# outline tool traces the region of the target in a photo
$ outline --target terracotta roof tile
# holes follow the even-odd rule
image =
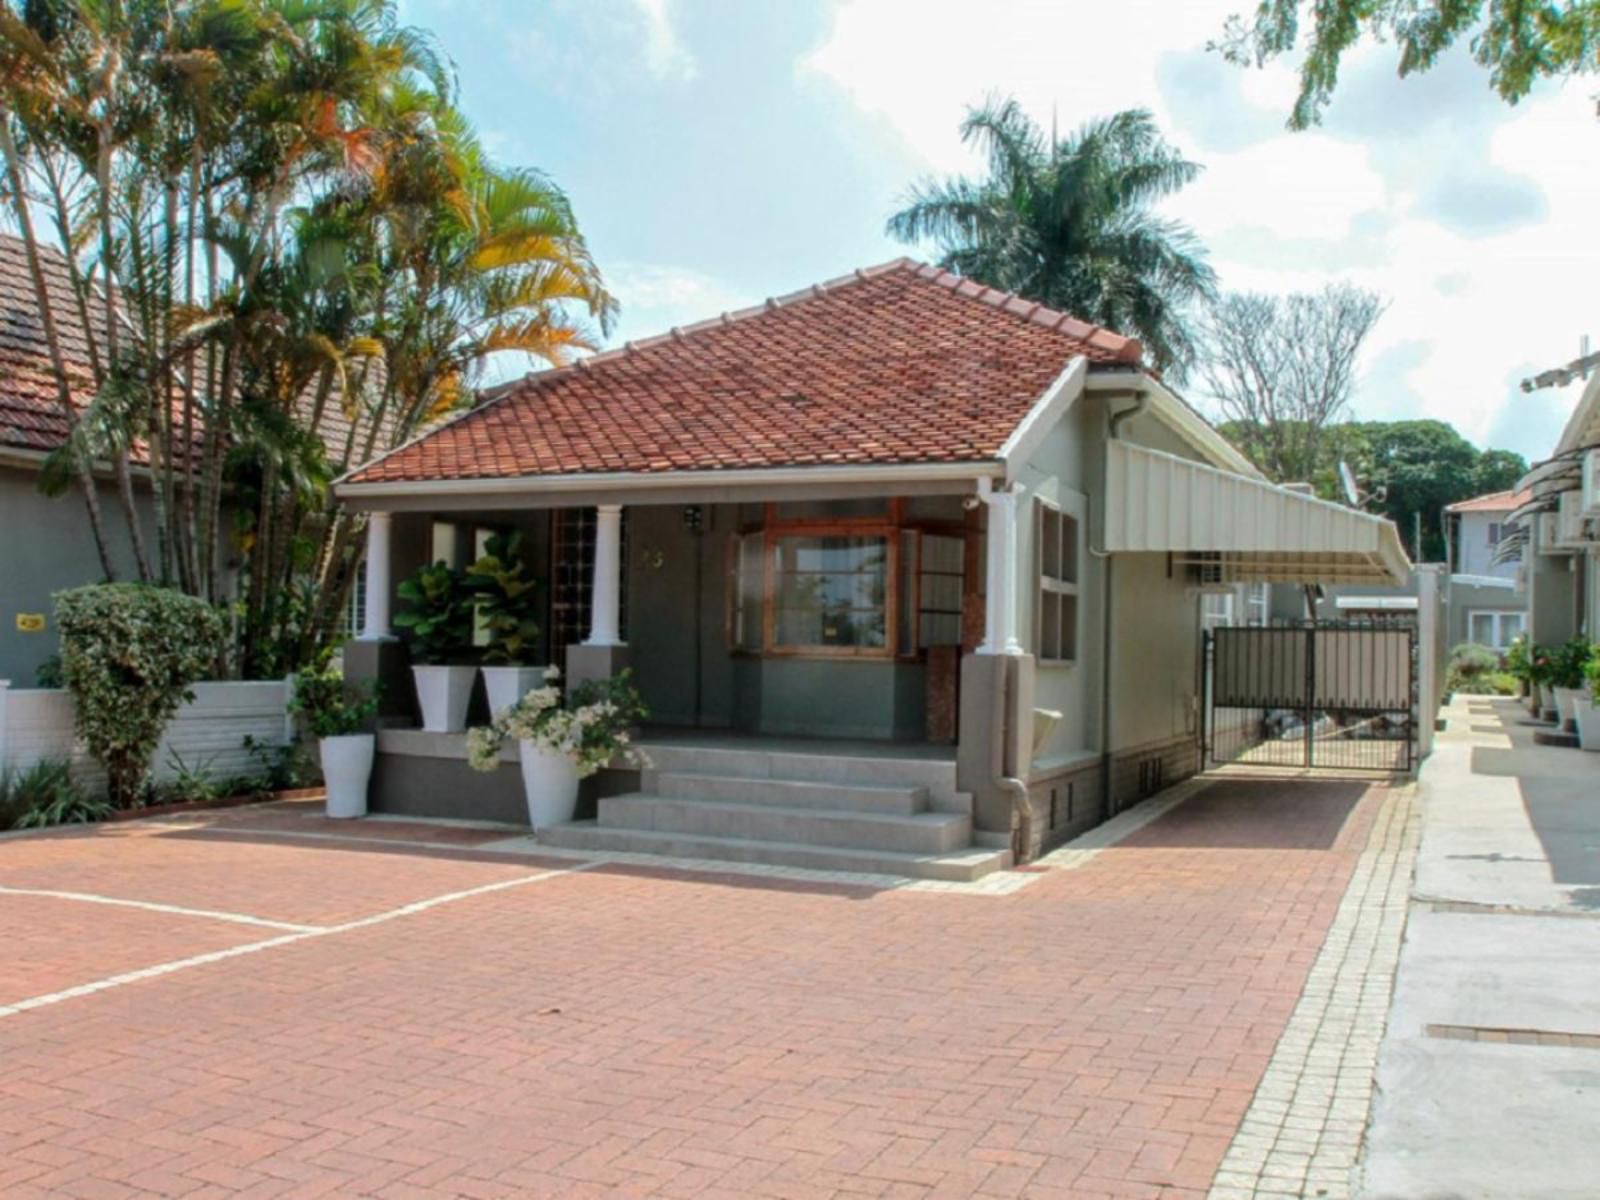
[[[1458,502],[1447,506],[1446,511],[1451,513],[1510,511],[1528,502],[1531,498],[1531,490],[1496,492]]]
[[[353,483],[518,477],[534,475],[754,468],[815,464],[936,463],[992,460],[1021,419],[1072,360],[1137,365],[1142,353],[1139,343],[1036,304],[903,258],[591,357],[575,366],[539,373],[495,391],[482,406],[353,473]]]

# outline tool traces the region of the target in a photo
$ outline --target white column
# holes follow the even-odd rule
[[[622,505],[599,505],[597,509],[596,543],[593,570],[591,631],[584,644],[595,646],[617,646],[622,644],[620,637],[621,535]]]
[[[1443,652],[1445,637],[1444,589],[1448,584],[1444,565],[1427,564],[1416,567],[1418,587],[1418,734],[1417,741],[1419,758],[1425,758],[1432,750],[1437,716],[1440,708],[1445,665]]]
[[[9,765],[7,706],[8,693],[11,685],[9,680],[0,679],[0,771],[5,770]]]
[[[978,653],[1020,655],[1024,651],[1019,639],[1017,624],[1017,595],[1016,512],[1019,487],[996,491],[992,490],[988,479],[979,482],[979,495],[988,506],[988,522],[986,536],[986,585],[985,634]]]
[[[391,590],[391,514],[384,512],[369,513],[367,532],[365,601],[363,627],[359,640],[378,641],[393,640],[390,624]]]

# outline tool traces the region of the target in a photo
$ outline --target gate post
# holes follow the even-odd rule
[[[1446,649],[1443,645],[1446,627],[1443,617],[1444,596],[1441,584],[1447,579],[1445,565],[1429,564],[1416,566],[1418,587],[1417,722],[1417,748],[1419,760],[1431,753],[1437,715],[1441,706]]]

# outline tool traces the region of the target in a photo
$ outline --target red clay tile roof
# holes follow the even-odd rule
[[[1505,491],[1488,494],[1455,503],[1447,506],[1445,511],[1453,513],[1511,511],[1526,503],[1532,498],[1531,489],[1522,491]]]
[[[1139,343],[1054,311],[904,258],[749,309],[591,357],[577,366],[538,373],[498,390],[480,407],[353,473],[351,483],[497,478],[606,472],[645,472],[849,464],[897,464],[994,460],[1008,436],[1072,360],[1137,365],[1143,353]]]
[[[67,436],[70,424],[57,403],[57,391],[22,240],[0,234],[0,445],[47,452],[61,447]],[[70,375],[75,377],[74,397],[80,405],[86,403],[94,389],[83,325],[79,320],[66,265],[58,253],[45,247],[42,256],[58,332]]]

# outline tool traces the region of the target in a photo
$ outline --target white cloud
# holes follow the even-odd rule
[[[669,18],[668,0],[632,0],[644,22],[646,60],[652,73],[662,79],[688,80],[697,74],[696,62],[680,41]]]
[[[545,87],[575,95],[600,94],[630,89],[630,78],[638,74],[656,82],[683,83],[697,75],[696,60],[680,40],[672,23],[668,0],[548,0],[524,27],[507,27],[503,32],[523,70]],[[645,70],[639,73],[631,63],[641,64]]]
[[[1377,289],[1392,301],[1367,350],[1357,412],[1375,417],[1428,416],[1449,420],[1479,443],[1494,438],[1533,457],[1544,454],[1573,398],[1529,400],[1514,388],[1522,373],[1572,357],[1592,311],[1587,282],[1600,266],[1600,248],[1592,236],[1593,180],[1600,176],[1600,132],[1583,84],[1547,89],[1512,109],[1490,94],[1483,72],[1462,55],[1424,76],[1395,80],[1393,47],[1369,47],[1350,57],[1324,128],[1296,135],[1282,128],[1298,83],[1289,66],[1231,73],[1203,48],[1240,0],[1173,5],[1162,0],[1133,0],[1092,10],[1038,0],[993,0],[978,10],[960,0],[840,0],[827,38],[801,63],[801,72],[832,83],[936,174],[978,167],[956,134],[964,110],[991,91],[1014,95],[1039,122],[1069,128],[1087,118],[1134,106],[1152,108],[1171,139],[1208,168],[1200,181],[1169,203],[1167,213],[1190,223],[1209,245],[1224,288],[1270,290],[1313,289],[1339,278]]]

